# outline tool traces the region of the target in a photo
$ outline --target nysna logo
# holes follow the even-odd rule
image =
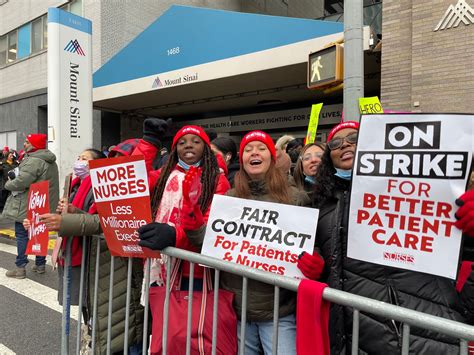
[[[163,85],[158,76],[157,76],[154,81],[152,85],[152,88],[158,88],[163,87]]]
[[[76,38],[76,40],[71,40],[64,49],[64,50],[69,52],[79,54],[77,55],[85,56],[85,54],[79,43]]]
[[[457,5],[450,5],[442,18],[433,31],[443,30],[458,27],[461,22],[467,25],[474,24],[474,11],[472,7],[467,4],[465,0],[458,0]]]

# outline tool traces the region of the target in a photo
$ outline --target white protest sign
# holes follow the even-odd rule
[[[427,273],[455,279],[457,271],[461,240],[461,231],[454,227],[456,207],[455,201],[465,190],[472,160],[474,129],[474,116],[469,115],[419,114],[394,114],[362,116],[356,156],[354,164],[349,221],[348,257],[383,265]]]
[[[215,195],[213,200],[201,254],[282,275],[299,278],[305,278],[297,267],[298,256],[304,251],[313,254],[318,216],[319,211],[315,209],[302,207]]]

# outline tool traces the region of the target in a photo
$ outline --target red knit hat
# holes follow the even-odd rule
[[[173,139],[172,145],[172,149],[173,149],[181,137],[188,134],[192,134],[197,136],[203,140],[206,145],[210,146],[210,141],[208,136],[202,128],[203,127],[192,125],[188,125],[183,127],[176,133],[176,134]]]
[[[46,149],[47,138],[46,134],[29,134],[26,138],[32,145],[34,148],[39,149]]]
[[[256,130],[257,131],[252,131],[246,134],[243,138],[240,144],[239,157],[241,164],[242,162],[242,158],[244,149],[247,144],[254,141],[259,141],[265,144],[270,151],[272,157],[275,162],[276,160],[276,151],[274,143],[271,137],[265,132]]]
[[[338,131],[349,128],[358,130],[359,128],[359,123],[355,121],[345,121],[335,126],[330,132],[327,139],[327,142],[329,142]]]

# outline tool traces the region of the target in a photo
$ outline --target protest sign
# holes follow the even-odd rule
[[[385,112],[384,111],[378,97],[376,96],[374,97],[367,97],[359,98],[359,110],[361,114],[382,114]]]
[[[46,256],[48,252],[48,238],[49,240],[48,230],[43,222],[41,222],[39,216],[50,212],[49,199],[49,181],[43,181],[30,185],[28,197],[27,218],[31,223],[28,233],[29,240],[27,245],[26,254],[31,255]]]
[[[137,230],[141,226],[151,222],[151,211],[146,167],[142,155],[116,158],[93,160],[89,162],[92,187],[102,229],[104,233],[109,250],[113,256],[136,257],[158,257],[159,253],[142,247],[138,245],[139,238]]]
[[[454,227],[456,207],[455,201],[465,190],[471,166],[474,128],[474,116],[462,115],[420,114],[388,115],[374,115],[362,117],[353,172],[349,222],[348,257],[378,264],[443,276],[452,279],[456,278],[461,240],[461,231]]]
[[[319,120],[319,116],[323,105],[324,104],[320,103],[318,104],[312,105],[311,113],[310,116],[310,120],[308,126],[308,127],[305,144],[310,144],[315,142],[316,136]]]
[[[313,254],[318,216],[319,211],[315,209],[295,206],[215,195],[213,200],[201,254],[274,273],[292,277],[305,278],[297,267],[298,256],[304,251]]]

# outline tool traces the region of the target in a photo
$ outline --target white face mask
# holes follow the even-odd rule
[[[74,174],[82,180],[88,176],[89,176],[89,170],[88,161],[78,160],[76,160],[73,167]]]

